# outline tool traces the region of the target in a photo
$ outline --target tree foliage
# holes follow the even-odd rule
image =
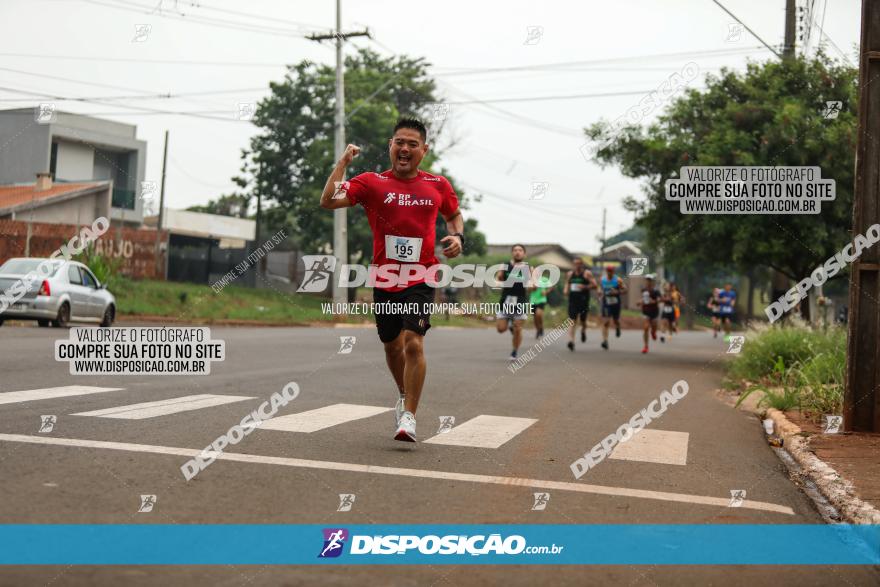
[[[627,198],[626,206],[637,213],[637,224],[646,229],[649,249],[662,251],[665,257],[680,264],[733,264],[742,271],[758,266],[774,268],[792,279],[801,279],[848,242],[852,216],[857,115],[857,70],[834,62],[821,54],[812,59],[798,58],[749,64],[745,72],[722,70],[720,74],[707,76],[704,90],[689,90],[672,103],[655,122],[645,127],[627,126],[600,149],[596,156],[602,165],[617,165],[626,176],[643,179],[645,199]],[[822,177],[836,180],[836,201],[823,203],[820,215],[682,215],[678,203],[664,200],[664,181],[678,176],[680,167],[685,166],[821,166]],[[603,140],[609,133],[609,124],[603,121],[585,130],[590,139]],[[828,101],[842,101],[842,110],[835,119],[822,116]]]
[[[242,173],[236,180],[246,193],[262,194],[266,223],[270,227],[288,227],[297,245],[304,251],[331,251],[333,214],[319,207],[320,193],[335,162],[334,147],[335,69],[330,66],[303,61],[290,67],[283,81],[271,84],[271,94],[259,103],[253,121],[261,129],[243,153]],[[385,58],[368,49],[359,49],[345,60],[346,141],[360,146],[362,151],[349,168],[348,177],[370,171],[381,172],[389,167],[387,146],[393,127],[400,114],[431,115],[431,103],[438,102],[436,85],[427,72],[428,62],[404,56]],[[348,247],[351,260],[365,262],[372,257],[372,236],[365,212],[358,206],[348,211]],[[469,221],[468,250],[473,251],[471,244],[486,241],[476,230],[476,221]],[[434,172],[438,154],[430,150],[422,164],[424,170]],[[442,123],[430,128],[429,144],[442,132]],[[456,187],[463,209],[467,205],[464,193]],[[454,187],[456,181],[447,175]],[[445,223],[439,236],[445,234]]]

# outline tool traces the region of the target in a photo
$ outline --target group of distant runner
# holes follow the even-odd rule
[[[567,312],[569,320],[567,349],[574,352],[578,329],[581,343],[587,342],[587,318],[590,308],[590,291],[596,291],[601,313],[602,349],[609,350],[609,332],[613,322],[616,337],[621,337],[621,296],[628,291],[625,281],[616,274],[616,266],[606,265],[598,281],[580,258],[574,258],[572,269],[564,277],[563,295],[567,298]],[[498,281],[508,283],[502,289],[500,302],[501,308],[496,317],[497,332],[502,333],[509,330],[512,334],[511,361],[516,361],[523,337],[523,330],[529,311],[533,314],[536,338],[543,338],[545,312],[549,296],[554,287],[546,276],[530,280],[526,246],[517,243],[511,250],[511,258],[495,276]],[[656,276],[648,273],[636,304],[642,315],[643,347],[641,353],[649,353],[650,341],[659,339],[662,344],[678,333],[678,324],[681,314],[681,306],[687,301],[675,282],[665,283],[658,289]],[[707,302],[707,307],[711,312],[714,338],[723,329],[728,336],[735,317],[736,293],[728,282],[724,287],[714,289]]]
[[[731,283],[726,283],[722,289],[715,288],[707,301],[706,307],[710,310],[712,315],[713,337],[717,338],[722,326],[727,337],[730,333],[731,325],[735,318],[735,313],[736,291],[733,290]]]

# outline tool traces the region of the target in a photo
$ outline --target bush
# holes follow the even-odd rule
[[[830,328],[826,330],[813,330],[801,324],[787,327],[776,326],[751,329],[746,334],[746,340],[740,355],[728,366],[728,376],[735,384],[744,380],[761,383],[742,395],[737,405],[754,391],[759,390],[766,394],[759,404],[783,410],[798,408],[811,419],[821,421],[823,414],[840,414],[842,407],[845,378],[846,350],[846,331],[841,328]],[[782,387],[781,393],[768,390],[769,386]]]
[[[801,410],[813,419],[821,421],[823,414],[838,414],[842,412],[842,404],[845,382],[845,345],[836,351],[821,353],[798,366],[793,375],[792,385],[797,388],[802,401]]]
[[[783,327],[779,326],[751,328],[745,332],[745,343],[739,356],[731,363],[727,375],[736,380],[762,381],[775,374],[774,368],[780,359],[785,367],[802,366],[818,355],[827,354],[837,357],[842,351],[845,357],[846,332],[841,328],[830,328],[826,331],[810,329],[804,326]]]
[[[120,269],[123,263],[122,259],[96,253],[93,246],[91,244],[74,258],[88,267],[99,281],[112,291],[124,283],[125,279],[120,273]]]

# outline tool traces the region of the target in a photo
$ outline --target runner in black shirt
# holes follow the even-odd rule
[[[509,326],[511,331],[513,348],[509,360],[514,362],[517,358],[518,349],[522,341],[522,331],[526,316],[527,292],[526,287],[529,282],[529,273],[528,264],[525,260],[526,252],[524,245],[516,244],[511,248],[512,259],[505,264],[505,268],[496,273],[496,280],[504,282],[510,279],[511,284],[503,288],[500,301],[501,307],[496,316],[496,326],[499,333],[507,331]]]
[[[641,353],[647,353],[649,349],[649,329],[652,340],[657,340],[657,320],[659,313],[659,304],[661,297],[661,293],[655,286],[654,275],[650,274],[646,276],[646,285],[642,288],[641,299],[638,304],[641,309],[644,316],[643,336],[644,346]]]

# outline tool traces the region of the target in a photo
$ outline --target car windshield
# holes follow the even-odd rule
[[[30,272],[36,272],[39,265],[43,262],[48,262],[52,268],[49,278],[54,276],[62,262],[53,260],[41,259],[10,259],[0,267],[0,274],[26,274]]]

